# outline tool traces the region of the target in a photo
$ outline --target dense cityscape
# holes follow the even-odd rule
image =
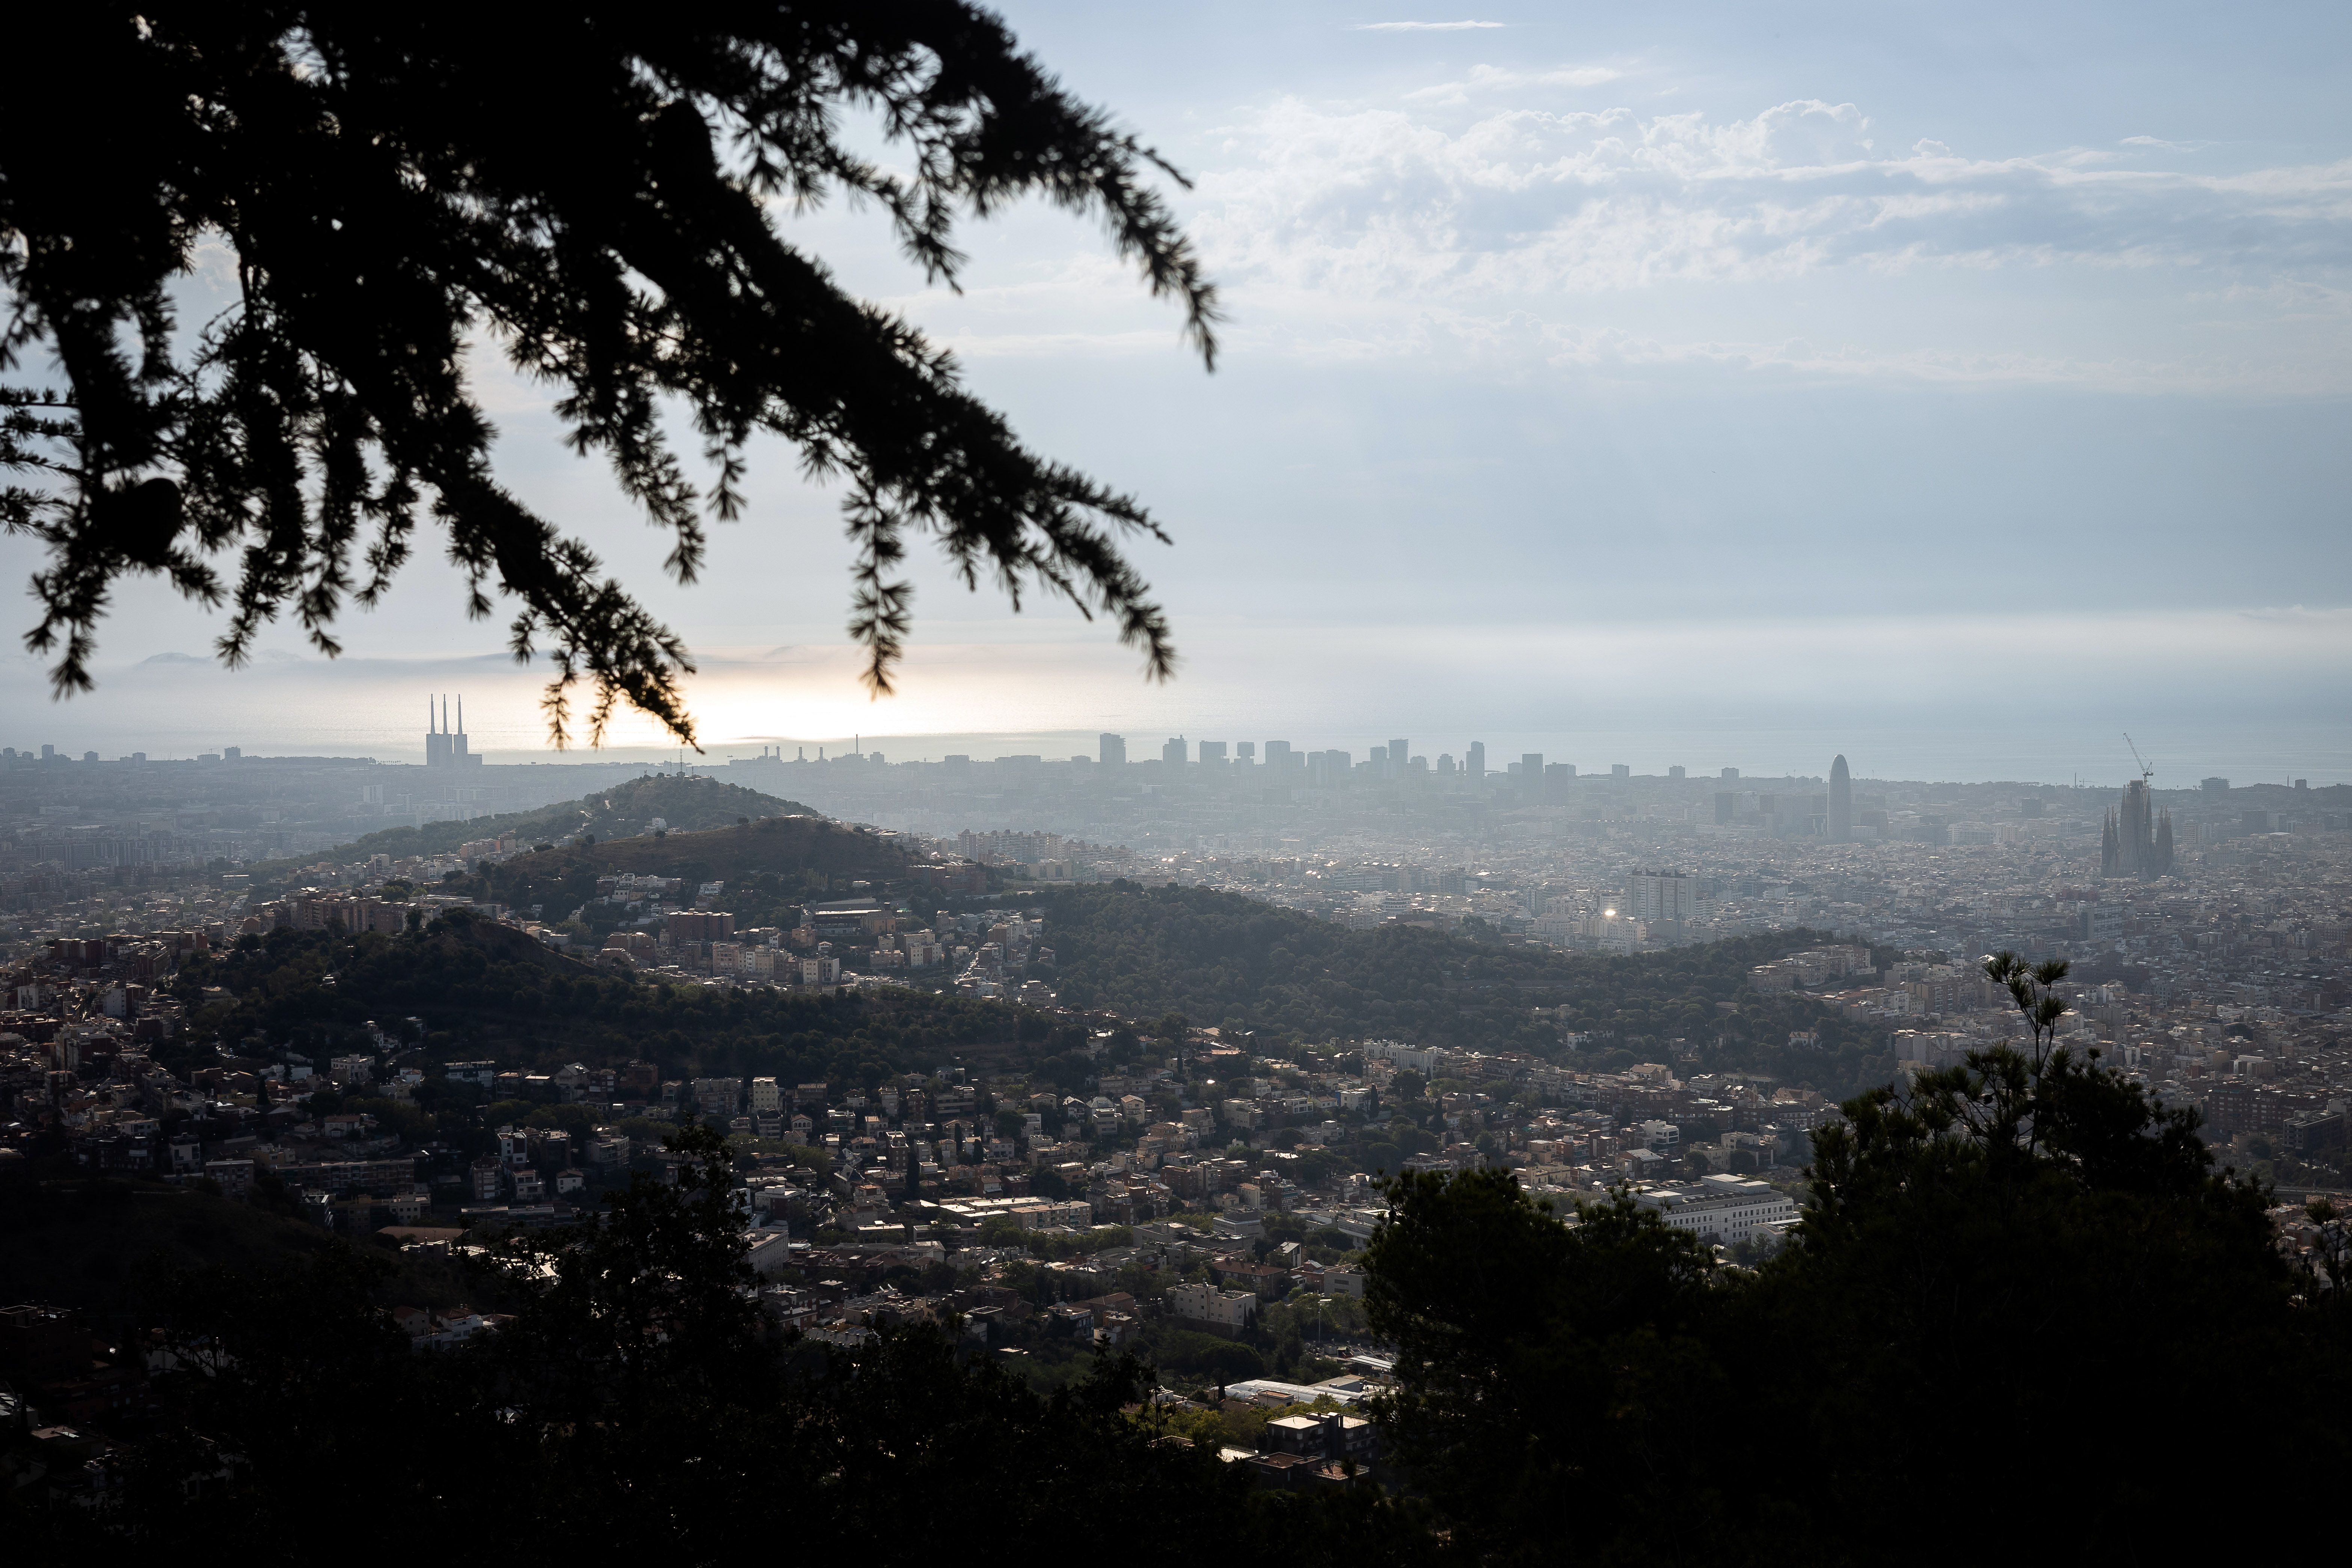
[[[184,763],[0,755],[14,1009],[2,1016],[12,1158],[58,1149],[81,1169],[270,1194],[337,1235],[392,1234],[443,1249],[488,1228],[568,1224],[633,1171],[663,1170],[663,1130],[698,1118],[759,1150],[740,1191],[767,1305],[793,1327],[838,1337],[877,1320],[957,1318],[971,1333],[1071,1300],[1092,1314],[1093,1343],[1126,1344],[1149,1317],[1237,1332],[1269,1308],[1361,1291],[1351,1258],[1378,1223],[1381,1173],[1514,1167],[1531,1191],[1587,1196],[1617,1185],[1727,1252],[1769,1249],[1797,1217],[1811,1131],[1837,1112],[1814,1082],[1761,1070],[1707,1070],[1700,1037],[1602,1040],[1557,1026],[1546,1049],[1333,1036],[1253,1057],[1248,1018],[1174,1024],[1061,1003],[1060,932],[1037,901],[1075,887],[1195,887],[1296,911],[1352,933],[1415,929],[1542,952],[1622,958],[1814,932],[1732,977],[1751,996],[1801,999],[1865,1043],[1898,1083],[2021,1036],[2027,1026],[1978,955],[2068,960],[2057,1038],[2095,1050],[2167,1105],[2196,1107],[2219,1157],[2278,1183],[2284,1234],[2297,1235],[2299,1193],[2336,1180],[2352,1086],[2346,937],[2352,909],[2352,790],[2200,784],[2172,791],[1853,779],[1841,756],[1825,779],[1597,773],[1533,756],[1488,771],[1477,744],[1432,764],[1396,740],[1369,756],[1169,742],[1158,760],[1128,763],[1111,735],[1096,759],[760,760],[661,773],[604,765],[483,768],[440,731],[427,767],[222,754]],[[668,1075],[654,1061],[454,1060],[419,1018],[381,1017],[310,1053],[266,1034],[187,1054],[218,984],[190,993],[181,970],[279,933],[413,932],[457,916],[638,983],[803,997],[905,993],[1012,1003],[1075,1030],[1079,1070],[948,1066],[864,1082]],[[766,814],[813,807],[874,825],[852,836],[899,867],[801,902],[726,882],[613,870],[573,909],[500,903],[478,879],[594,837],[521,813],[624,783],[689,802],[719,782],[748,784]],[[1345,1338],[1315,1363],[1328,1377],[1243,1391],[1276,1404],[1361,1397],[1381,1347]],[[723,826],[623,822],[604,842],[684,849]],[[446,839],[421,854],[335,852],[387,820]],[[411,1107],[489,1107],[467,1136],[427,1138]],[[936,1264],[964,1283],[937,1296],[856,1282]],[[407,1321],[427,1343],[477,1331],[465,1314]]]

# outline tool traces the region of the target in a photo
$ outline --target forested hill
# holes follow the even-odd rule
[[[1241,897],[1206,889],[1114,883],[1042,894],[1063,1004],[1150,1018],[1181,1012],[1188,1020],[1307,1040],[1366,1037],[1559,1055],[1562,1032],[1594,1036],[1593,1054],[1624,1050],[1644,1058],[1679,1037],[1702,1061],[1842,1086],[1867,1078],[1883,1041],[1808,998],[1755,994],[1745,982],[1753,964],[1832,940],[1823,931],[1785,931],[1632,958],[1576,954],[1400,925],[1359,932]],[[1822,1043],[1790,1054],[1791,1031],[1818,1033]]]
[[[650,835],[656,818],[673,830],[698,830],[783,816],[814,816],[807,805],[706,777],[656,774],[624,782],[584,797],[525,812],[395,828],[366,836],[327,853],[329,858],[348,862],[381,854],[395,858],[446,854],[472,840],[508,836],[536,843],[583,833],[603,839]],[[249,868],[257,885],[278,880],[319,858],[266,863]]]
[[[514,857],[446,886],[519,909],[540,906],[550,921],[560,921],[580,909],[589,933],[600,939],[624,918],[621,910],[592,904],[599,878],[622,873],[679,879],[692,889],[713,881],[725,884],[715,907],[735,913],[738,928],[795,923],[806,900],[849,896],[861,880],[882,891],[896,890],[905,879],[910,855],[899,839],[810,814],[759,819],[697,831],[576,843]]]
[[[836,997],[789,992],[646,984],[559,955],[520,931],[458,911],[402,936],[280,931],[218,954],[199,956],[180,970],[174,990],[192,1008],[190,1041],[260,1039],[290,1045],[316,1058],[364,1046],[364,1022],[419,1018],[436,1058],[493,1057],[509,1067],[551,1068],[572,1058],[609,1065],[641,1058],[658,1062],[665,1077],[771,1075],[869,1085],[897,1071],[934,1069],[955,1061],[996,1068],[1084,1044],[1084,1031],[1002,1005],[896,989]]]

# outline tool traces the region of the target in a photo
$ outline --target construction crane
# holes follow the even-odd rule
[[[2124,737],[2135,758],[2139,766],[2141,779],[2144,785],[2152,778],[2154,770],[2147,764],[2127,732],[2124,732]]]

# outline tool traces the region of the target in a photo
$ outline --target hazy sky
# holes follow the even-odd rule
[[[846,590],[833,498],[803,488],[786,452],[761,452],[754,518],[720,532],[709,581],[687,592],[658,584],[660,542],[618,502],[602,469],[563,456],[532,392],[482,366],[510,479],[604,552],[709,658],[701,700],[712,739],[1003,729],[1291,730],[1303,742],[1444,730],[1972,723],[2018,701],[2100,732],[2220,720],[2339,723],[2351,638],[2352,17],[2342,6],[1486,7],[1465,11],[1017,4],[1005,9],[1027,45],[1194,176],[1180,203],[1228,300],[1224,358],[1208,376],[1088,224],[1038,208],[964,234],[973,264],[961,297],[922,289],[872,215],[832,209],[792,226],[850,282],[937,331],[1033,444],[1147,499],[1179,541],[1144,552],[1189,662],[1174,688],[1147,689],[1108,634],[922,578],[915,665],[897,703],[868,707],[840,647]],[[356,662],[330,679],[125,676],[58,712],[27,678],[1,710],[17,737],[113,747],[206,700],[289,745],[306,721],[407,731],[415,680],[465,678],[476,731],[530,738],[529,684],[492,662],[425,671],[386,661],[492,654],[498,629],[464,621],[449,574],[415,566],[391,606],[347,628]],[[206,650],[205,623],[152,588],[130,593],[105,631],[103,665]],[[23,580],[32,554],[7,541],[0,570]]]

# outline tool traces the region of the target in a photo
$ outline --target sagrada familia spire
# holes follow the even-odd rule
[[[2104,821],[2101,863],[2102,877],[2131,876],[2147,881],[2168,874],[2173,868],[2173,833],[2168,811],[2153,812],[2151,796],[2144,780],[2133,780],[2127,784],[2120,807],[2108,811]]]

